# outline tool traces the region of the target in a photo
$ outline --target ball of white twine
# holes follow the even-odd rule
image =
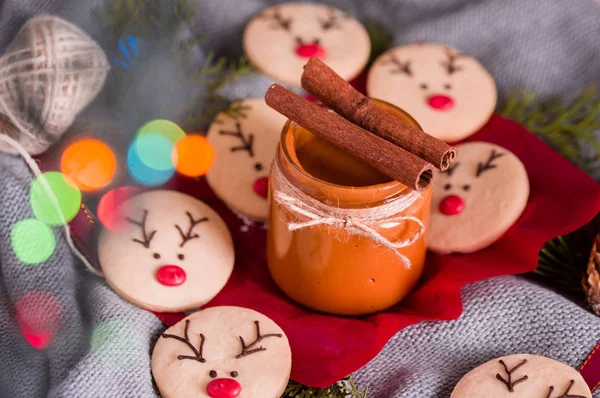
[[[328,226],[332,228],[345,230],[350,234],[364,237],[393,251],[395,255],[399,258],[408,270],[413,265],[408,257],[400,253],[399,249],[413,245],[425,232],[425,226],[419,218],[412,216],[399,216],[418,200],[422,196],[418,191],[412,191],[386,204],[365,209],[347,209],[328,205],[306,194],[292,184],[283,175],[277,163],[274,161],[273,172],[273,180],[276,188],[273,193],[273,199],[276,204],[305,219],[287,223],[288,230],[293,231],[320,225]],[[384,224],[394,223],[399,224],[403,222],[413,222],[417,224],[419,229],[405,240],[391,241],[378,232],[377,228]]]
[[[103,87],[110,65],[101,47],[83,31],[74,25],[60,18],[53,16],[43,15],[32,18],[26,22],[0,59],[0,110],[14,127],[12,137],[24,147],[29,154],[34,155],[41,153],[57,141],[73,122],[77,114],[87,106],[97,95]],[[17,153],[12,146],[2,143],[0,149],[13,154]]]

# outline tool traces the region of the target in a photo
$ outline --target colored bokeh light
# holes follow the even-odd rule
[[[177,143],[179,140],[183,139],[186,135],[184,131],[176,124],[170,121],[162,119],[151,121],[145,124],[139,129],[137,134],[137,138],[143,137],[147,135],[159,134],[163,136],[167,139],[173,144]]]
[[[22,333],[26,340],[34,347],[38,349],[44,349],[50,344],[54,337],[58,332],[61,326],[63,318],[61,307],[55,298],[48,292],[29,292],[18,299],[15,305],[17,322]]]
[[[145,165],[156,170],[169,170],[174,168],[171,155],[174,145],[186,136],[185,132],[176,124],[170,121],[161,119],[151,121],[145,124],[138,130],[135,141],[137,152],[140,159]]]
[[[71,144],[64,152],[61,159],[61,171],[75,183],[78,188],[84,191],[93,191],[104,187],[109,184],[114,176],[116,169],[116,158],[110,147],[101,141],[93,139],[84,139]]]
[[[91,350],[95,358],[104,362],[111,366],[121,366],[125,365],[129,358],[135,357],[137,353],[145,352],[146,348],[143,339],[140,339],[139,332],[135,326],[124,320],[113,319],[109,319],[101,322],[93,329],[91,339]]]
[[[159,171],[165,171],[172,170],[174,167],[171,155],[174,145],[167,137],[159,133],[149,133],[137,137],[134,142],[138,156],[142,163],[149,168]]]
[[[209,170],[213,163],[215,158],[215,154],[213,149],[207,139],[199,135],[189,135],[179,141],[175,146],[173,152],[173,162],[177,171],[181,174],[191,177],[197,177],[203,175]]]
[[[47,224],[54,226],[62,225],[62,218],[68,222],[74,218],[80,209],[81,201],[81,192],[70,179],[59,172],[47,172],[35,179],[31,185],[30,192],[30,200],[33,211],[37,219]],[[44,179],[50,188],[52,194],[58,203],[60,209],[60,213],[56,208],[56,204],[51,195],[49,195],[43,184]]]
[[[97,209],[97,216],[104,227],[114,232],[118,232],[124,219],[125,215],[120,213],[122,203],[129,199],[139,192],[138,189],[131,187],[120,187],[107,192],[99,201]]]
[[[25,219],[17,222],[12,226],[10,236],[11,240],[11,244],[13,251],[20,261],[26,264],[38,264],[48,259],[54,251],[56,243],[53,231],[47,224],[35,219]]]
[[[134,140],[134,143],[130,146],[127,157],[127,162],[129,174],[138,183],[143,185],[152,186],[160,185],[168,181],[174,173],[174,168],[166,170],[158,170],[150,167],[141,160],[138,154],[137,147]],[[169,160],[172,164],[171,153],[169,153]],[[172,145],[170,149],[172,152]]]

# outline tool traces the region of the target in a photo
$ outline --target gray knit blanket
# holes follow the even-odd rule
[[[150,354],[153,343],[164,327],[155,316],[122,300],[99,278],[86,271],[71,254],[59,229],[55,227],[56,249],[48,261],[34,266],[21,264],[11,249],[10,232],[12,225],[19,220],[33,217],[28,194],[32,176],[21,158],[0,154],[0,398],[74,397],[152,397],[157,395],[150,372]],[[600,339],[600,319],[562,296],[520,277],[502,277],[469,285],[463,289],[464,313],[458,320],[447,322],[426,322],[408,327],[393,337],[378,357],[354,375],[357,383],[369,387],[371,397],[448,397],[454,385],[468,370],[494,357],[520,352],[545,355],[577,368]],[[436,41],[455,46],[479,59],[496,79],[501,96],[517,86],[529,87],[544,96],[561,95],[568,99],[600,78],[600,3],[590,0],[395,0],[341,1],[329,2],[347,10],[360,19],[376,19],[392,32],[395,45],[417,41]],[[130,116],[114,129],[106,129],[101,138],[129,141],[131,137],[110,136],[110,131],[131,131],[127,125],[150,119],[160,106],[162,117],[177,119],[177,110],[188,89],[171,73],[155,68],[154,88],[148,88],[149,76],[140,76],[133,81],[118,106],[119,112],[107,111],[99,99],[82,117],[101,119],[106,113]],[[209,49],[234,58],[241,54],[241,33],[244,25],[251,16],[274,1],[262,0],[197,0],[199,12],[188,30],[194,34],[204,34],[207,39],[197,56],[201,59]],[[0,0],[0,52],[11,41],[19,27],[30,17],[42,13],[57,14],[75,23],[97,38],[99,27],[93,11],[103,0]],[[17,324],[15,304],[24,294],[31,294],[33,305],[46,297],[32,294],[39,291],[50,292],[62,309],[60,332],[46,350],[37,350],[25,341]],[[226,90],[229,96],[260,96],[271,81],[258,73],[244,78]],[[164,88],[161,95],[148,97]]]

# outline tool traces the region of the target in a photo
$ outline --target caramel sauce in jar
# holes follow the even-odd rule
[[[327,205],[351,209],[367,209],[399,200],[411,190],[309,132],[292,121],[288,121],[284,127],[271,171],[269,227],[267,241],[268,266],[273,279],[283,292],[296,302],[314,310],[340,315],[361,315],[380,311],[396,304],[408,295],[418,282],[423,271],[426,251],[426,233],[411,245],[397,250],[411,261],[409,270],[392,250],[365,237],[351,234],[344,229],[325,225],[317,225],[290,231],[287,224],[303,220],[301,216],[272,201],[273,191],[278,189],[277,179],[272,177],[276,167],[287,181],[307,195]],[[378,224],[376,231],[391,242],[409,239],[420,227],[414,222],[384,222]],[[426,232],[429,222],[432,192],[431,186],[411,205],[401,213],[389,217],[410,216],[416,217],[424,223]],[[377,105],[412,125],[420,128],[417,122],[400,109],[383,101],[373,100]]]

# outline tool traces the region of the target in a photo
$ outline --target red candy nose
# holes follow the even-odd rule
[[[234,398],[238,397],[241,392],[242,388],[240,384],[236,380],[229,378],[221,378],[210,381],[207,386],[206,389],[207,394],[212,398]]]
[[[444,197],[441,201],[439,205],[439,209],[442,214],[450,216],[458,214],[462,212],[465,206],[463,200],[460,196],[456,195],[451,195]]]
[[[318,44],[304,44],[297,47],[296,51],[299,56],[305,58],[309,58],[313,56],[320,58],[325,55],[325,50]]]
[[[156,273],[156,278],[161,285],[170,286],[178,286],[184,283],[186,279],[186,275],[185,271],[181,268],[175,265],[165,265],[158,269]]]
[[[454,101],[451,97],[444,95],[434,95],[427,98],[428,105],[434,109],[443,111],[450,110],[454,107]]]
[[[268,197],[268,177],[263,177],[256,179],[254,183],[253,184],[253,190],[256,194],[265,199],[269,198]]]

